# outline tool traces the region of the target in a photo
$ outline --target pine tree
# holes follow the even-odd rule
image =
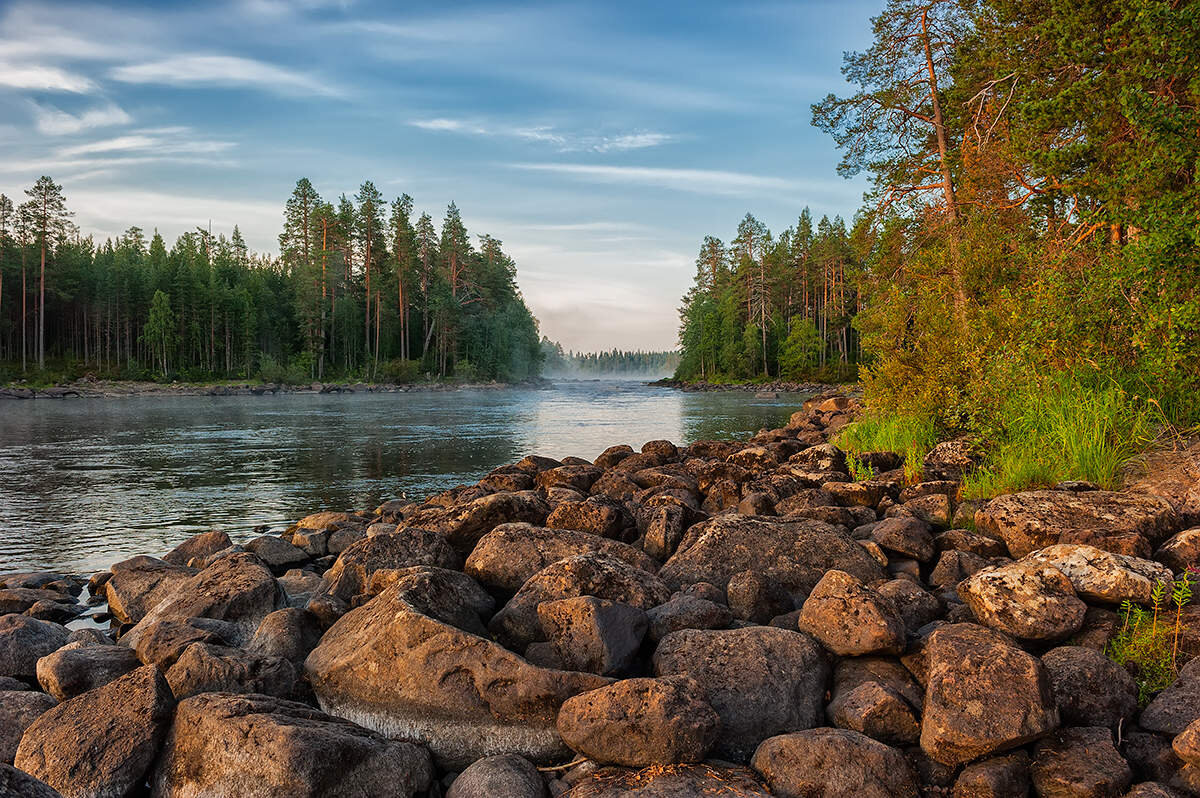
[[[30,197],[34,228],[40,251],[38,332],[37,336],[38,364],[40,369],[45,369],[45,298],[47,253],[51,246],[51,237],[62,234],[70,214],[67,209],[61,186],[54,183],[50,177],[42,176],[36,181],[35,185],[26,191],[26,195]]]

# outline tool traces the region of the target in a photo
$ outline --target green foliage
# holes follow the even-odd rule
[[[779,357],[780,376],[785,379],[799,380],[819,366],[820,356],[824,346],[820,333],[810,319],[802,319],[793,323],[792,328],[785,341]]]
[[[1145,706],[1156,694],[1170,685],[1175,679],[1179,670],[1179,643],[1181,638],[1183,610],[1193,598],[1193,584],[1198,575],[1189,570],[1180,579],[1167,583],[1159,583],[1153,588],[1150,607],[1144,608],[1125,600],[1119,610],[1121,626],[1104,651],[1113,661],[1129,670],[1137,683],[1139,704]]]
[[[614,349],[610,351],[586,353],[564,350],[561,344],[543,337],[541,344],[544,372],[549,375],[561,375],[585,377],[595,377],[605,375],[630,375],[650,377],[658,377],[673,373],[680,363],[679,353],[674,351],[649,352],[645,351],[625,351]]]
[[[857,482],[866,481],[876,478],[877,474],[873,466],[864,462],[852,452],[848,452],[846,456],[846,460],[849,473],[853,480]]]
[[[307,364],[298,359],[292,364],[282,363],[270,355],[263,355],[259,360],[257,372],[258,379],[265,383],[275,383],[287,385],[300,385],[309,381]]]
[[[939,430],[932,417],[919,415],[880,414],[875,412],[868,412],[841,430],[835,440],[835,444],[852,454],[879,451],[888,451],[900,454],[904,459],[905,477],[910,481],[915,481],[919,475],[924,457],[938,441]]]
[[[383,381],[396,384],[404,384],[416,382],[421,378],[420,362],[415,360],[405,360],[396,358],[381,364],[378,374],[379,378]]]

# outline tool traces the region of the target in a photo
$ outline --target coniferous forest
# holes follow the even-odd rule
[[[449,205],[439,227],[427,212],[414,219],[413,200],[406,194],[388,203],[371,181],[364,182],[355,196],[325,201],[307,179],[300,179],[286,203],[278,257],[251,253],[236,226],[227,235],[197,228],[168,244],[161,235],[132,226],[116,239],[97,242],[74,226],[63,188],[42,176],[19,203],[0,194],[0,378],[13,379],[26,375],[80,376],[84,374],[125,379],[174,378],[192,381],[253,377],[296,382],[345,377],[410,381],[426,375],[464,379],[518,380],[537,375],[542,357],[537,324],[516,286],[516,266],[497,239],[481,234],[474,243],[454,203]]]

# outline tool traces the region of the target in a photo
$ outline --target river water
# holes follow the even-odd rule
[[[255,526],[279,528],[315,511],[373,508],[384,500],[404,496],[414,499],[478,479],[491,469],[530,454],[593,458],[610,445],[666,438],[682,445],[699,439],[745,437],[764,427],[780,427],[806,397],[792,393],[765,400],[744,392],[688,393],[626,381],[557,382],[552,388],[338,395],[292,394],[256,397],[164,397],[6,401],[0,407],[0,572],[40,568],[85,574],[135,554],[162,554],[193,533],[224,528],[235,540],[252,536]]]

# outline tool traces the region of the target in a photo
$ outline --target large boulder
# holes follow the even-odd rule
[[[264,656],[280,657],[298,666],[302,665],[303,661],[319,641],[323,630],[313,615],[305,610],[298,608],[284,608],[266,616],[256,631],[254,637],[247,646],[247,651]]]
[[[537,615],[542,628],[564,669],[614,676],[628,673],[632,668],[648,627],[646,613],[637,607],[590,596],[579,596],[538,604]]]
[[[970,765],[964,768],[955,781],[953,791],[954,798],[1026,798],[1029,794],[1030,781],[1029,774],[1029,757],[1023,750],[1006,755],[990,758]]]
[[[459,769],[482,756],[514,752],[540,761],[566,752],[555,726],[559,706],[570,696],[608,684],[608,680],[595,675],[538,668],[496,644],[423,615],[392,590],[387,590],[365,605],[346,614],[330,628],[304,665],[322,709],[387,735],[426,742],[444,766]]]
[[[194,576],[177,585],[170,595],[158,604],[119,641],[136,649],[141,636],[159,621],[170,619],[207,618],[231,623],[230,631],[237,639],[225,641],[239,646],[249,641],[265,616],[285,606],[286,596],[267,566],[252,553],[235,553],[224,557]]]
[[[831,651],[840,656],[851,656],[879,653],[901,654],[905,648],[906,630],[902,617],[893,603],[849,574],[839,570],[830,570],[822,577],[802,606],[798,621],[799,628],[817,638]]]
[[[1192,660],[1181,669],[1175,681],[1155,697],[1153,701],[1143,710],[1139,718],[1139,725],[1145,729],[1174,736],[1180,734],[1191,724],[1200,718],[1200,658]]]
[[[439,512],[427,519],[418,516],[421,525],[444,534],[453,547],[464,553],[470,552],[482,537],[500,524],[515,522],[542,524],[550,512],[550,506],[533,491],[495,493],[479,497],[463,505],[457,505]]]
[[[147,556],[137,556],[114,564],[111,568],[112,577],[104,584],[105,597],[111,613],[122,623],[137,623],[161,601],[172,594],[176,588],[196,574],[196,570],[182,565],[174,565],[163,560]]]
[[[488,636],[483,620],[491,615],[495,608],[495,599],[469,576],[461,572],[427,566],[417,566],[403,569],[378,571],[374,573],[367,593],[374,595],[394,587],[399,597],[425,615],[473,634]]]
[[[596,552],[607,554],[651,573],[657,569],[656,563],[644,553],[626,544],[584,531],[538,527],[523,523],[502,524],[482,537],[466,561],[464,571],[482,584],[501,590],[515,592],[532,576],[550,564],[575,555]]]
[[[582,501],[569,501],[560,503],[549,515],[545,523],[548,528],[577,530],[609,538],[618,537],[626,525],[627,513],[623,513],[620,504],[615,501],[602,496],[594,496]]]
[[[1104,537],[1119,538],[1123,535],[1136,535],[1151,543],[1159,542],[1173,531],[1178,522],[1174,507],[1165,499],[1143,494],[1103,491],[1074,492],[1042,490],[1000,496],[990,501],[975,513],[976,526],[985,534],[1005,541],[1012,556],[1020,557],[1072,537],[1073,533],[1102,531],[1101,542]]]
[[[79,643],[71,643],[38,660],[36,668],[38,682],[45,691],[59,701],[64,701],[106,684],[134,670],[142,664],[133,650],[122,646],[108,645],[87,645]]]
[[[175,700],[166,681],[155,666],[144,666],[118,679],[60,704],[41,715],[27,728],[15,756],[14,766],[42,780],[66,796],[126,796],[138,786],[155,758],[175,708]]]
[[[1066,575],[1051,565],[1023,560],[1005,565],[983,568],[958,584],[957,593],[981,623],[1017,638],[1035,640],[1060,640],[1080,630],[1088,606],[1077,597],[1073,585]]]
[[[1039,659],[1017,647],[995,632],[973,624],[950,624],[936,629],[929,636],[923,651],[926,667],[926,689],[923,711],[921,747],[933,759],[946,765],[957,765],[991,753],[1023,745],[1058,727],[1059,717],[1048,678]]]
[[[752,767],[762,775],[774,794],[784,798],[917,798],[919,792],[914,776],[901,752],[859,733],[843,729],[820,728],[772,737],[759,745],[753,757]]]
[[[683,630],[667,635],[659,644],[653,658],[654,671],[658,676],[686,675],[695,680],[704,699],[716,710],[721,720],[721,729],[715,749],[719,756],[744,762],[763,739],[774,735],[811,728],[823,722],[824,698],[830,667],[820,645],[802,633],[771,627],[751,627],[730,630]]]
[[[146,627],[138,636],[134,650],[143,664],[153,664],[166,671],[193,642],[227,645],[240,638],[242,632],[230,622],[205,618],[165,618]]]
[[[701,688],[686,675],[655,679],[643,678],[622,680],[612,685],[578,695],[565,701],[558,715],[557,727],[564,741],[570,748],[594,761],[634,767],[702,761],[715,742],[720,726],[720,718],[712,707],[700,697]]]
[[[220,530],[212,530],[208,532],[193,536],[180,544],[162,558],[166,562],[173,565],[186,566],[193,560],[206,558],[233,545],[227,533]]]
[[[1071,582],[1079,597],[1095,602],[1117,604],[1127,600],[1136,603],[1149,604],[1154,587],[1161,582],[1170,582],[1172,578],[1171,570],[1157,562],[1110,552],[1083,544],[1058,544],[1041,549],[1025,557],[1022,561],[1052,566],[1062,572]]]
[[[807,594],[826,571],[837,568],[867,583],[883,577],[883,569],[861,546],[840,529],[825,523],[808,519],[790,521],[734,516],[719,516],[708,523],[691,528],[676,552],[660,570],[659,575],[672,588],[708,581],[724,590],[732,576],[747,570],[764,570],[793,593]]]
[[[649,629],[648,633],[651,641],[658,641],[670,633],[684,629],[720,629],[729,626],[733,620],[732,612],[725,605],[693,595],[680,593],[674,596],[667,602],[648,611]]]
[[[1131,785],[1132,773],[1128,764],[1114,746],[1111,732],[1108,728],[1088,727],[1063,728],[1035,745],[1030,771],[1033,786],[1037,794],[1049,798],[1120,798]]]
[[[655,765],[643,770],[602,769],[579,781],[560,798],[709,798],[714,795],[723,798],[770,798],[771,794],[750,769],[703,764],[684,764],[664,767]]]
[[[204,796],[253,796],[257,798],[354,798],[383,795],[405,798],[426,793],[434,774],[428,752],[420,745],[390,740],[343,720],[330,717],[306,705],[265,696],[207,693],[181,701],[152,780],[154,798],[200,798]]]
[[[836,667],[832,695],[825,713],[834,726],[855,731],[890,745],[906,745],[918,742],[920,731],[919,710],[923,701],[923,692],[905,668],[896,659],[881,657],[855,657],[841,659]]]
[[[535,766],[524,758],[513,754],[486,757],[473,763],[456,777],[446,793],[446,798],[497,798],[501,796],[508,798],[546,798],[547,794],[545,782]]]
[[[0,690],[0,764],[11,764],[25,729],[38,717],[54,707],[58,702],[47,694],[28,690]]]
[[[332,569],[327,573],[331,594],[343,600],[349,600],[355,595],[367,592],[370,577],[376,571],[386,569],[398,569],[422,565],[459,570],[462,564],[461,558],[440,533],[416,527],[405,527],[395,533],[364,538],[352,543],[341,553]]]
[[[36,677],[36,664],[39,659],[53,652],[67,643],[69,632],[59,624],[35,619],[24,615],[10,614],[0,616],[0,677],[9,677],[32,683]]]
[[[165,674],[174,696],[180,700],[204,692],[257,693],[282,697],[290,696],[295,686],[297,675],[294,665],[282,657],[257,654],[242,649],[201,643],[191,643]]]
[[[1077,646],[1062,646],[1051,650],[1042,655],[1041,660],[1049,678],[1062,724],[1070,726],[1099,726],[1115,728],[1121,723],[1130,721],[1137,709],[1137,686],[1130,674],[1098,650]]]

